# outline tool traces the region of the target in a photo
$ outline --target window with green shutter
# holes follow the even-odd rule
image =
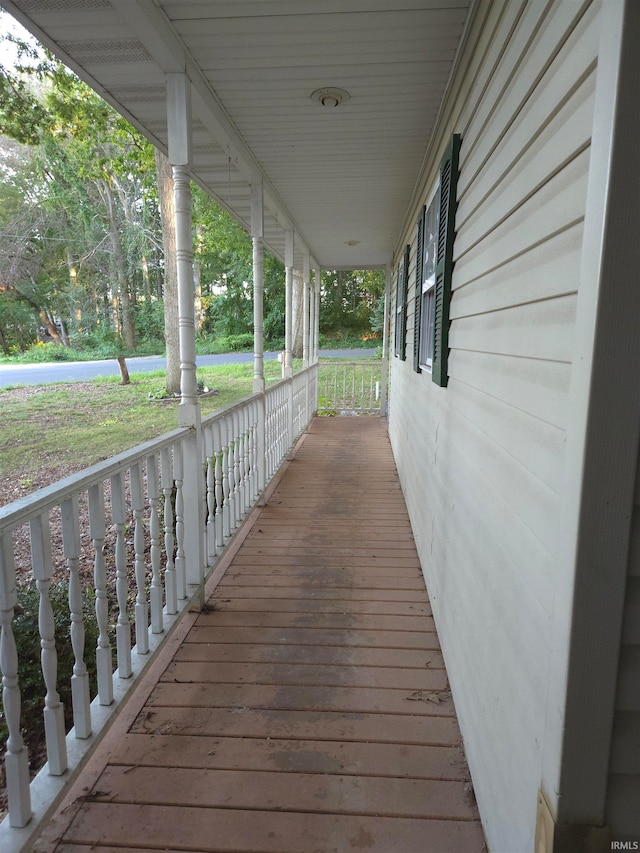
[[[396,296],[395,346],[394,351],[396,356],[402,360],[406,360],[406,327],[407,311],[408,277],[410,245],[407,245],[397,270]]]
[[[416,225],[416,287],[414,301],[414,330],[413,367],[417,372],[426,371],[432,373],[432,380],[443,387],[447,384],[449,308],[453,262],[453,242],[455,234],[456,189],[457,185],[460,137],[455,134],[441,162],[438,186],[423,209]]]
[[[457,204],[457,185],[459,170],[459,155],[461,136],[455,133],[440,163],[440,187],[438,211],[438,228],[435,281],[433,342],[432,381],[444,388],[448,383],[448,358],[449,310],[451,295],[451,283],[453,267],[453,247],[455,235],[455,216]]]
[[[416,279],[414,335],[414,369],[418,372],[424,370],[431,371],[433,354],[436,253],[438,228],[439,186],[432,195],[427,205],[424,206],[417,224]]]

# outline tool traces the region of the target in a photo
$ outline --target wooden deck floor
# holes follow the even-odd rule
[[[159,850],[291,853],[374,851],[382,853],[481,853],[484,843],[433,621],[384,424],[379,418],[316,418],[269,500],[258,514],[204,611],[194,616],[141,689],[143,697],[123,714],[83,778],[84,787],[51,825],[58,840],[47,848],[58,851]]]

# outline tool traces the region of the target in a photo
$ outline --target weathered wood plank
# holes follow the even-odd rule
[[[347,741],[337,742],[314,740],[295,740],[283,738],[220,737],[177,735],[126,734],[112,754],[112,765],[145,766],[246,770],[269,770],[294,773],[308,772],[366,776],[429,779],[468,780],[463,750],[457,746],[404,745],[384,743],[354,743]]]
[[[163,736],[178,735],[275,738],[361,743],[383,743],[409,745],[455,746],[460,744],[460,731],[455,717],[438,715],[414,716],[360,712],[313,710],[256,709],[243,706],[232,708],[146,706],[130,729],[132,733],[158,734]]]
[[[346,629],[342,631],[319,627],[315,628],[289,627],[271,628],[262,627],[259,632],[260,641],[270,644],[318,645],[331,646],[439,650],[440,646],[435,632],[415,631],[381,631],[361,630],[356,633]],[[255,626],[247,627],[213,627],[195,626],[190,633],[189,642],[212,643],[218,642],[235,643],[255,643],[258,633]]]
[[[480,827],[475,821],[429,820],[401,818],[389,819],[373,817],[194,808],[128,804],[88,803],[75,819],[65,840],[88,845],[111,845],[130,847],[134,830],[142,826],[147,847],[163,849],[171,848],[207,851],[236,851],[248,853],[297,853],[301,850],[324,850],[330,844],[335,849],[364,848],[370,853],[387,853],[391,850],[401,850],[405,853],[424,853],[425,849],[438,850],[471,850],[481,853],[484,844]]]
[[[360,667],[395,667],[413,669],[420,669],[424,668],[437,669],[444,667],[441,652],[434,650],[425,650],[352,646],[314,645],[288,645],[260,643],[227,643],[223,642],[209,643],[183,642],[173,659],[179,661],[188,661],[278,663],[284,661],[291,663]]]
[[[255,664],[234,662],[227,663],[204,661],[173,661],[165,671],[161,680],[174,683],[241,684],[283,686],[300,686],[304,685],[403,689],[408,690],[446,690],[447,678],[444,669],[351,666],[347,665],[294,664],[287,661]]]

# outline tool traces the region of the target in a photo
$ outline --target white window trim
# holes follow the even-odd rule
[[[438,196],[440,187],[438,183],[425,207],[425,211],[423,223],[423,246],[421,294],[422,303],[420,321],[420,337],[419,366],[421,370],[431,373],[432,369],[435,313],[435,284],[437,260],[435,256],[437,248],[438,220],[439,207]],[[428,224],[431,218],[433,228],[433,234],[429,240]]]

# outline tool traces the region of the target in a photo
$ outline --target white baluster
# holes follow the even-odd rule
[[[258,431],[258,412],[259,404],[256,399],[250,404],[249,415],[249,485],[248,491],[249,497],[249,504],[253,505],[258,495],[258,464],[257,453]]]
[[[246,435],[245,437],[243,418],[243,409],[234,413],[234,430],[237,437],[235,449],[235,462],[237,474],[236,483],[236,513],[237,523],[238,525],[244,516],[245,509],[244,492],[244,480],[245,474],[244,465],[245,443]]]
[[[116,581],[116,593],[118,604],[118,615],[116,627],[116,638],[118,673],[118,677],[122,679],[129,678],[132,674],[131,645],[131,628],[128,616],[128,594],[129,586],[128,581],[125,533],[126,521],[125,490],[124,478],[120,472],[111,477],[111,497],[112,519],[116,530],[115,553]]]
[[[165,593],[167,614],[177,614],[177,603],[176,574],[174,562],[174,544],[172,497],[173,485],[173,474],[170,449],[165,447],[161,452],[161,484],[164,496],[164,539],[166,560],[164,577],[165,581]]]
[[[216,547],[218,553],[224,545],[223,520],[223,500],[224,498],[222,476],[222,465],[223,455],[221,446],[220,429],[220,425],[219,421],[215,421],[213,425],[213,451],[215,459],[214,475],[215,487],[215,525]]]
[[[99,633],[96,650],[96,661],[98,692],[100,705],[110,705],[113,701],[113,670],[112,653],[108,635],[108,604],[106,588],[106,569],[103,551],[105,532],[105,512],[103,484],[91,486],[88,493],[89,501],[90,534],[94,550],[94,582],[96,598],[95,606],[98,629]]]
[[[6,783],[10,826],[18,828],[26,825],[31,817],[31,802],[29,782],[29,768],[28,753],[20,730],[21,700],[18,675],[19,664],[12,624],[17,598],[15,579],[15,568],[11,533],[0,538],[0,670],[2,674],[2,704],[9,735],[6,743],[5,762]]]
[[[244,407],[242,414],[244,439],[243,446],[243,459],[242,463],[243,475],[243,496],[242,500],[243,506],[243,517],[246,513],[251,503],[251,467],[250,463],[251,445],[251,430],[249,417],[250,413],[250,403]]]
[[[49,522],[48,514],[43,514],[32,519],[30,525],[32,567],[39,595],[39,615],[38,620],[41,650],[41,666],[46,689],[44,713],[45,732],[49,775],[61,776],[67,770],[67,755],[65,734],[64,711],[57,688],[57,654],[55,644],[55,621],[49,593],[53,571]]]
[[[151,627],[153,634],[163,633],[164,629],[163,622],[163,592],[161,575],[160,571],[161,563],[160,527],[159,518],[160,495],[158,481],[157,460],[155,454],[147,456],[146,463],[148,496],[150,511],[149,529],[150,541],[150,561],[152,574],[150,592]]]
[[[231,492],[230,465],[231,453],[227,418],[223,418],[220,423],[222,448],[222,473],[223,495],[223,535],[225,544],[230,537],[231,525]]]
[[[272,434],[272,414],[270,406],[270,400],[266,398],[264,409],[264,469],[260,469],[264,471],[261,485],[261,489],[265,488],[271,477],[271,450],[272,446],[271,442]]]
[[[206,545],[207,563],[209,566],[213,565],[216,553],[215,512],[215,457],[213,449],[212,425],[205,430],[204,438],[206,465],[206,498],[207,510],[206,533]]]
[[[256,498],[260,495],[264,487],[266,472],[266,420],[265,413],[266,403],[264,395],[256,400],[255,419],[254,453],[255,467],[255,485],[254,492]]]
[[[183,491],[184,473],[182,447],[180,443],[175,443],[174,448],[174,474],[176,490],[175,511],[175,527],[176,549],[175,565],[176,577],[176,592],[178,600],[184,600],[186,596],[186,570],[184,544],[184,496]]]
[[[227,417],[228,432],[227,433],[229,445],[228,449],[229,453],[229,498],[230,520],[230,529],[232,533],[237,528],[237,475],[238,471],[237,462],[237,434],[233,414]]]
[[[375,392],[374,373],[373,365],[370,369],[370,377],[369,400],[369,407],[370,411],[373,411],[374,407]]]
[[[133,464],[130,470],[132,507],[134,519],[134,567],[137,592],[135,606],[136,650],[139,654],[147,654],[149,650],[149,640],[148,635],[149,619],[148,606],[145,586],[146,578],[145,545],[143,511],[144,513],[142,474],[139,464]]]
[[[89,677],[84,658],[85,650],[85,631],[83,619],[82,592],[79,576],[79,557],[81,548],[79,526],[78,496],[73,496],[62,503],[61,511],[62,519],[63,548],[69,574],[69,590],[68,595],[71,621],[70,636],[75,659],[71,680],[72,702],[74,726],[76,738],[85,739],[89,737],[92,731],[90,705]]]

